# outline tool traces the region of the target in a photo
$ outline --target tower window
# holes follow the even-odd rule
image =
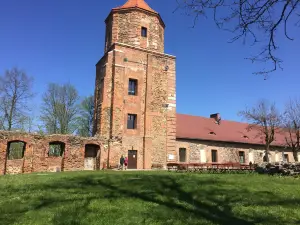
[[[143,27],[141,29],[141,36],[143,37],[147,37],[147,28]]]
[[[137,95],[137,80],[133,79],[129,79],[129,83],[128,92],[129,95]]]
[[[137,115],[135,114],[128,114],[127,123],[127,129],[136,129],[136,121]]]

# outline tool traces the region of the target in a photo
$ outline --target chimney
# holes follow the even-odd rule
[[[221,118],[220,113],[214,113],[216,114],[211,114],[210,117],[211,118],[215,120],[217,124],[220,124]]]

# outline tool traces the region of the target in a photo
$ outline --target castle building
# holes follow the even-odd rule
[[[129,0],[123,6],[112,9],[105,21],[106,25],[106,31],[104,55],[96,65],[95,111],[94,134],[107,141],[108,166],[117,164],[121,155],[128,156],[129,160],[129,168],[136,169],[150,169],[153,164],[165,165],[168,154],[175,154],[176,124],[176,89],[175,80],[176,76],[175,57],[164,53],[164,40],[165,25],[160,15],[155,11],[143,0]]]
[[[259,163],[263,161],[265,154],[263,136],[253,129],[249,131],[248,124],[231,121],[222,120],[219,113],[213,114],[208,118],[196,116],[176,114],[176,58],[164,52],[164,39],[165,25],[159,13],[154,10],[143,0],[129,0],[122,6],[112,9],[105,21],[106,25],[106,32],[103,56],[96,65],[94,127],[94,137],[87,138],[71,135],[45,135],[0,131],[0,174],[9,174],[39,172],[50,172],[86,170],[97,170],[105,168],[114,168],[119,164],[119,160],[122,155],[128,157],[128,169],[136,169],[166,168],[168,163],[218,163],[237,162],[242,164]],[[290,148],[286,148],[285,133],[276,133],[276,140],[272,143],[269,158],[271,162],[288,161],[293,163],[295,156]]]
[[[107,166],[116,165],[121,155],[128,156],[130,169],[149,169],[158,165],[165,167],[168,162],[204,163],[209,162],[229,162],[234,161],[245,163],[262,161],[265,154],[263,140],[257,137],[257,133],[247,131],[247,124],[228,121],[220,121],[219,114],[215,114],[207,118],[176,114],[176,76],[175,57],[164,53],[164,37],[165,25],[160,15],[155,11],[143,0],[128,0],[123,6],[112,9],[106,20],[106,33],[104,55],[96,65],[95,118],[95,125],[94,129],[95,135],[107,140]],[[273,161],[287,160],[292,162],[293,158],[291,151],[283,148],[285,143],[283,135],[277,134],[278,138],[273,144],[273,150],[269,158]]]

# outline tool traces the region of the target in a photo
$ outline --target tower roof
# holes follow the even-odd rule
[[[124,5],[113,9],[123,9],[134,8],[138,8],[149,11],[154,13],[158,13],[150,7],[144,0],[128,0]]]

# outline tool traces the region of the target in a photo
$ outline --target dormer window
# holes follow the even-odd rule
[[[143,27],[141,29],[141,36],[143,37],[147,37],[147,28]]]

